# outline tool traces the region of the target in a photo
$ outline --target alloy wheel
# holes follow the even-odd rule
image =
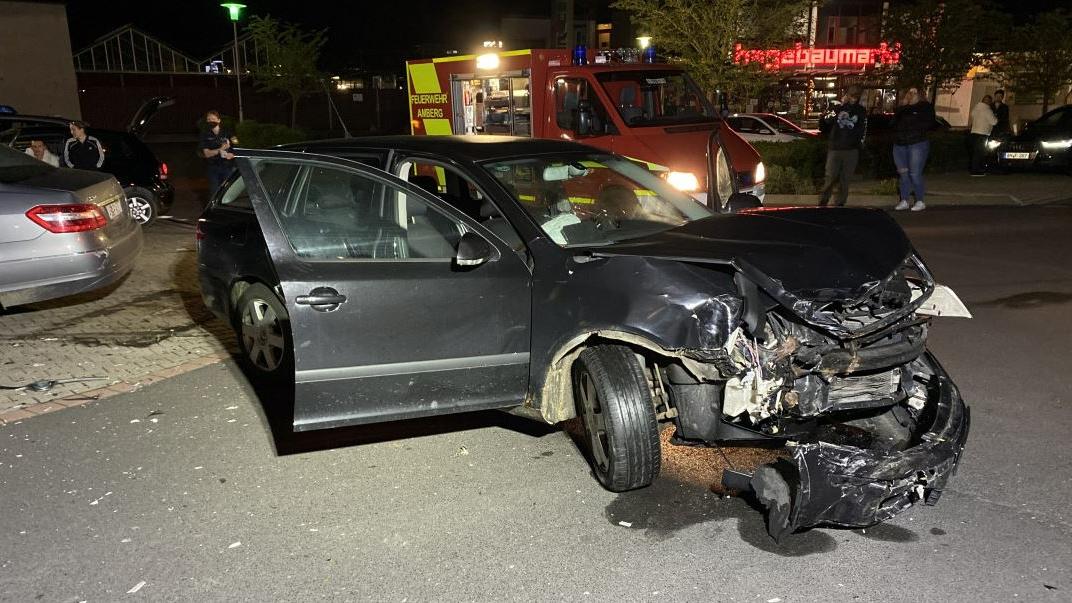
[[[609,464],[609,445],[607,433],[606,420],[595,384],[588,370],[584,369],[580,372],[578,386],[583,412],[583,420],[586,434],[589,440],[593,462],[600,471],[606,471]]]
[[[149,200],[141,197],[128,197],[127,202],[130,214],[133,219],[140,224],[145,224],[151,221],[153,214],[153,210],[152,205]]]
[[[246,304],[241,315],[241,327],[242,339],[247,356],[252,365],[266,372],[273,372],[281,365],[285,352],[285,339],[279,317],[267,301],[259,298],[254,298]]]

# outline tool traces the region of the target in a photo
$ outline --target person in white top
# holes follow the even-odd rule
[[[993,128],[997,124],[998,120],[992,108],[992,99],[991,95],[987,95],[972,109],[970,118],[971,124],[970,132],[971,140],[971,176],[985,176],[985,146]]]
[[[43,141],[39,140],[31,140],[30,146],[26,148],[25,153],[54,167],[59,167],[59,157],[51,153]]]

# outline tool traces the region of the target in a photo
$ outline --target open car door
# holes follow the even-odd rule
[[[298,152],[238,150],[237,165],[247,188],[277,275],[290,328],[295,380],[294,430],[298,431],[519,405],[528,389],[531,275],[526,264],[485,229],[429,193],[380,170],[347,160]],[[483,253],[471,255],[474,244]]]

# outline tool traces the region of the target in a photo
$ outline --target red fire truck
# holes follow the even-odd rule
[[[756,149],[724,124],[713,106],[681,66],[637,61],[639,53],[582,51],[580,55],[565,49],[535,49],[491,52],[480,55],[461,55],[407,61],[411,130],[414,135],[505,135],[574,140],[642,161],[653,171],[658,171],[671,184],[706,203],[709,190],[724,203],[733,192],[751,193],[763,199],[765,170]],[[715,187],[707,186],[713,176]]]

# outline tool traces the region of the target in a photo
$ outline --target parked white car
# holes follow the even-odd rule
[[[746,140],[750,142],[789,142],[804,138],[818,137],[818,132],[804,129],[784,118],[775,114],[763,113],[753,113],[749,114],[734,114],[724,119],[728,124]]]

